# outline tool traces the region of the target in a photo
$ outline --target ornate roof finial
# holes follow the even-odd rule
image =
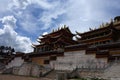
[[[106,22],[105,26],[108,26],[109,24],[110,23]]]
[[[111,19],[110,23],[113,23],[113,19]]]
[[[52,32],[55,32],[53,28]]]
[[[89,27],[90,32],[92,29],[93,31],[93,29]]]
[[[99,28],[102,28],[102,25],[100,25]]]
[[[58,28],[58,32],[60,30],[59,26]]]
[[[64,25],[64,28],[66,28],[66,25]]]
[[[63,26],[61,26],[60,29],[63,29]]]
[[[102,23],[102,27],[105,27],[104,24],[105,23]]]

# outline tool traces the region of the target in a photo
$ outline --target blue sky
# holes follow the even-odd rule
[[[89,27],[94,28],[98,28],[100,24],[101,24],[104,22],[110,22],[110,19],[115,17],[116,16],[120,16],[120,5],[119,7],[120,0],[0,0],[0,45],[5,45],[14,47],[17,50],[15,51],[30,52],[34,49],[31,48],[31,44],[34,43],[36,43],[36,39],[41,35],[47,32],[48,33],[52,31],[52,29],[56,29],[59,27],[60,27],[65,24],[69,27],[72,32],[75,33],[75,31],[81,32],[88,31],[89,29]]]

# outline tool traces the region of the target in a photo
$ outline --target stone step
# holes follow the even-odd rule
[[[58,73],[54,70],[55,71],[52,71],[47,75],[44,77],[51,79],[55,79],[56,77],[56,73]]]

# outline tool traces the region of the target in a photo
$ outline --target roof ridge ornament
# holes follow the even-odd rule
[[[111,19],[110,23],[113,23],[113,19]]]
[[[64,29],[67,28],[66,25],[64,25]]]
[[[54,28],[52,31],[53,32],[55,32]]]
[[[105,27],[104,23],[102,23],[102,27]]]
[[[58,32],[60,30],[59,26],[58,28]]]
[[[89,29],[91,32],[93,30],[90,26]]]

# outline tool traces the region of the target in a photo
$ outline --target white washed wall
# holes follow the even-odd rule
[[[24,59],[23,59],[20,57],[15,57],[12,61],[7,64],[9,65],[6,65],[6,68],[16,67],[20,66],[24,63]]]
[[[63,57],[57,57],[57,60],[53,62],[51,62],[52,67],[56,70],[74,70],[76,67],[79,68],[85,67],[86,69],[88,66],[97,67],[95,66],[100,67],[101,67],[105,65],[106,63],[107,65],[107,59],[105,58],[101,58],[99,59],[95,58],[95,54],[85,54],[85,50],[79,50],[81,51],[77,51],[65,52]]]

